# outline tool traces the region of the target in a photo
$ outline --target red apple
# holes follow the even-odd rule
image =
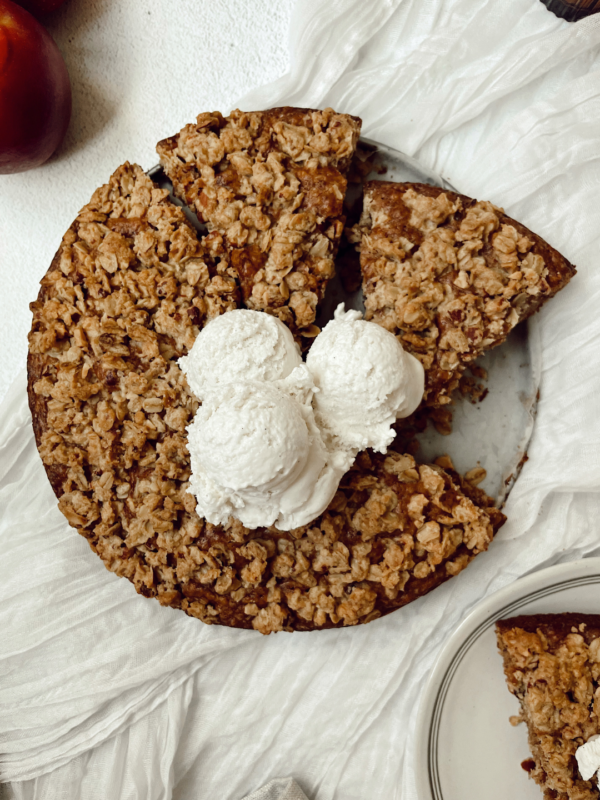
[[[17,0],[19,5],[25,8],[33,14],[41,14],[43,15],[54,11],[62,5],[66,0]]]
[[[37,167],[48,159],[63,140],[71,115],[71,86],[66,66],[59,50],[48,32],[31,14],[10,0],[0,0],[0,174],[19,172]]]

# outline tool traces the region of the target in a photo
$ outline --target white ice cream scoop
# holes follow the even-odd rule
[[[272,383],[253,381],[216,385],[206,392],[204,400],[187,431],[192,470],[190,489],[197,499],[197,512],[213,524],[225,524],[232,515],[250,528],[275,524],[280,529],[289,530],[308,523],[328,506],[344,473],[351,463],[344,453],[328,453],[315,423],[312,408],[312,380],[303,364],[286,379]]]
[[[363,320],[360,311],[346,311],[341,303],[334,313],[334,319],[327,324],[313,343],[305,361],[319,391],[315,394],[314,405],[318,424],[327,428],[346,445],[356,451],[370,448],[384,453],[395,436],[392,426],[396,419],[408,416],[416,409],[422,399],[424,388],[424,371],[420,362],[404,350],[396,337],[390,332],[376,324]]]
[[[198,514],[214,524],[224,524],[233,516],[249,528],[274,525],[283,531],[307,525],[328,507],[341,480],[359,451],[368,447],[384,452],[395,436],[391,426],[397,418],[412,413],[422,399],[424,379],[421,363],[405,352],[396,338],[376,324],[362,320],[359,311],[345,312],[342,304],[313,344],[305,365],[287,327],[264,312],[232,311],[211,322],[198,337],[189,355],[178,360],[190,385],[202,403],[187,430],[191,465],[190,490],[196,497]]]
[[[212,320],[200,332],[189,354],[179,359],[178,363],[187,378],[191,389],[199,399],[203,399],[208,387],[237,380],[250,381],[271,381],[284,378],[302,362],[300,352],[288,327],[277,318],[263,312],[247,310],[233,310]]]
[[[203,404],[196,413],[190,435],[191,450],[201,462],[205,473],[222,487],[235,491],[252,490],[256,492],[274,491],[289,480],[305,463],[309,447],[308,431],[298,405],[294,400],[271,384],[253,381],[214,387],[205,395]]]

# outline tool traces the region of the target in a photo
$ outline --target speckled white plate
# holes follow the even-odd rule
[[[600,558],[589,558],[548,568],[523,577],[480,603],[463,622],[446,643],[432,671],[422,697],[417,725],[416,771],[419,800],[541,800],[541,791],[521,767],[521,762],[530,757],[526,726],[511,727],[508,717],[519,713],[519,703],[506,688],[501,657],[497,649],[494,624],[496,620],[522,614],[571,612],[598,613],[600,606]]]
[[[526,323],[516,326],[504,344],[489,352],[476,363],[486,369],[489,378],[484,383],[489,392],[483,401],[474,405],[468,399],[457,395],[455,401],[452,433],[448,436],[441,435],[430,426],[418,438],[420,443],[419,460],[431,461],[443,454],[449,454],[461,474],[479,465],[486,469],[488,477],[479,485],[501,506],[519,474],[533,429],[541,369],[541,350],[534,325],[529,328]],[[457,191],[449,182],[422,166],[415,160],[393,149],[367,139],[360,139],[359,155],[371,158],[374,168],[366,179],[426,183]],[[338,277],[329,283],[317,322],[322,326],[331,319],[338,303],[345,302],[347,308],[364,309],[362,290],[352,293],[347,293]],[[172,187],[158,165],[147,173],[164,188]],[[206,230],[190,209],[174,199],[183,209],[194,226],[202,231]]]

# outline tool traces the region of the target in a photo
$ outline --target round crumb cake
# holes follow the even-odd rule
[[[37,446],[62,512],[112,572],[129,579],[139,593],[207,622],[267,632],[318,629],[368,622],[410,602],[461,571],[476,554],[486,549],[504,518],[485,494],[456,475],[449,460],[432,465],[417,465],[411,456],[391,451],[385,456],[361,453],[327,510],[307,526],[286,533],[273,527],[250,530],[234,519],[221,528],[198,517],[195,498],[187,491],[190,471],[186,429],[198,405],[176,360],[188,352],[204,323],[241,305],[239,277],[218,230],[200,239],[182,210],[136,166],[126,163],[97,191],[68,230],[32,305],[33,317],[28,364],[28,391]]]

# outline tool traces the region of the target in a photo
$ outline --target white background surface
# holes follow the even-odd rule
[[[0,400],[25,361],[31,317],[28,305],[37,295],[38,285],[60,243],[61,237],[96,188],[125,160],[135,161],[146,169],[158,162],[154,147],[157,141],[173,134],[203,111],[219,110],[227,114],[243,94],[282,75],[288,67],[288,26],[293,0],[70,0],[45,21],[65,59],[71,78],[73,93],[73,117],[63,145],[47,164],[30,172],[0,177],[0,376]]]

